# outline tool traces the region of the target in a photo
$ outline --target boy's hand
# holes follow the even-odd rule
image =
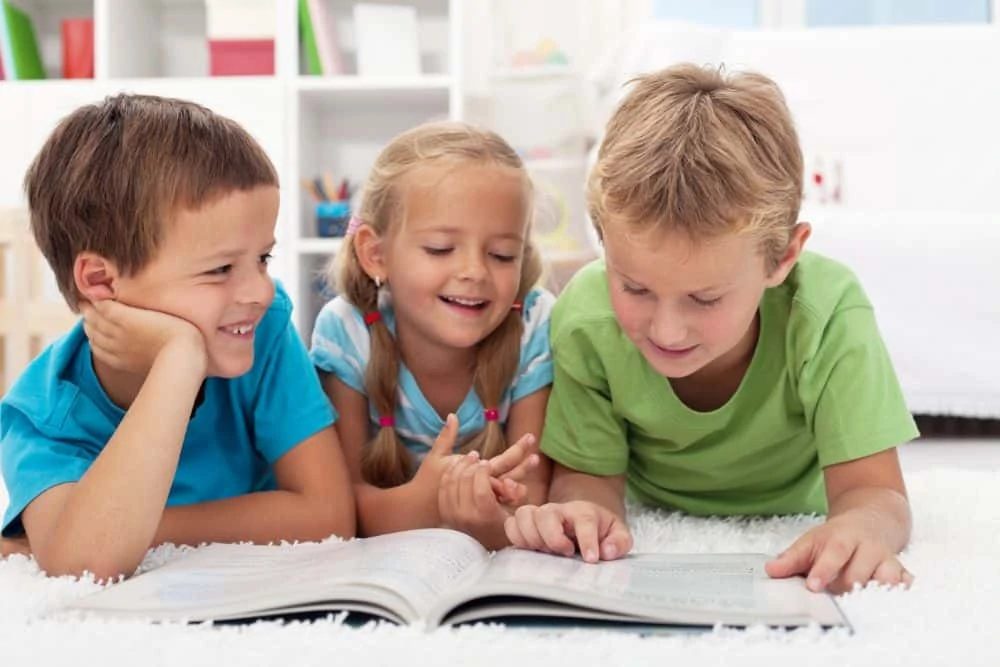
[[[31,555],[31,550],[27,537],[20,537],[18,538],[0,538],[0,559],[4,558],[11,555],[16,554]]]
[[[807,587],[815,593],[826,589],[835,594],[850,591],[855,583],[863,585],[873,580],[883,584],[895,585],[901,583],[908,587],[912,584],[913,576],[904,567],[894,552],[871,527],[862,511],[852,511],[835,516],[801,536],[785,551],[766,565],[766,573],[773,578],[783,578],[801,574],[807,576]]]
[[[600,505],[586,501],[572,501],[563,503],[550,503],[540,506],[524,506],[517,509],[514,515],[506,520],[505,529],[507,536],[515,547],[569,556],[573,555],[577,548],[586,562],[594,563],[600,560],[612,560],[624,556],[632,549],[633,539],[627,526],[617,515]]]
[[[141,374],[148,373],[160,352],[170,344],[180,344],[207,368],[207,362],[204,337],[194,325],[182,319],[156,311],[128,306],[113,300],[107,299],[94,302],[82,302],[80,307],[84,320],[84,328],[96,358],[118,370]]]

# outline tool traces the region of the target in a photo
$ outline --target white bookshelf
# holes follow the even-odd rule
[[[16,0],[32,18],[50,80],[0,83],[0,142],[5,157],[0,162],[0,207],[24,205],[21,187],[24,171],[55,124],[72,109],[120,91],[143,92],[184,98],[199,102],[242,123],[261,143],[279,170],[282,200],[277,230],[278,244],[271,272],[285,284],[295,304],[295,323],[303,337],[308,337],[323,298],[316,293],[316,279],[340,243],[338,239],[317,237],[313,204],[300,183],[323,171],[359,184],[365,177],[378,152],[393,135],[422,121],[439,118],[463,119],[460,0],[367,0],[387,4],[410,4],[417,10],[421,76],[368,78],[357,75],[351,0],[323,0],[336,25],[336,38],[342,52],[346,74],[334,76],[304,76],[299,43],[298,1],[275,0],[275,76],[237,77],[210,77],[205,0]],[[95,24],[95,78],[91,80],[60,80],[60,20],[92,16]]]

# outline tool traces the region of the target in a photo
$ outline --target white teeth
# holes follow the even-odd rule
[[[236,327],[232,327],[228,328],[228,332],[237,335],[245,335],[252,331],[254,327],[252,324],[247,324]]]
[[[444,297],[447,301],[455,303],[460,305],[473,307],[482,305],[486,302],[482,300],[477,300],[461,298],[457,297]]]

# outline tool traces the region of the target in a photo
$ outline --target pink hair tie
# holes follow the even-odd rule
[[[363,222],[358,216],[352,214],[349,220],[349,223],[345,235],[348,236],[352,235],[358,231]]]
[[[494,408],[489,408],[484,410],[484,416],[487,422],[492,422],[499,421],[499,411]]]
[[[379,421],[380,428],[393,428],[395,424],[395,419],[391,416],[386,416],[382,415],[384,416],[380,416]]]

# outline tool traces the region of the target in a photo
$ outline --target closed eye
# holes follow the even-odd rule
[[[497,253],[491,253],[491,256],[498,261],[505,263],[510,263],[515,262],[516,256]]]
[[[644,296],[649,294],[649,289],[641,287],[631,286],[627,284],[622,284],[623,291],[629,294],[637,296]]]
[[[232,271],[233,266],[232,264],[228,264],[210,270],[205,273],[208,275],[226,275]]]
[[[449,248],[429,247],[422,247],[426,253],[432,256],[444,256],[452,252],[453,248],[447,247]]]
[[[711,299],[703,299],[698,297],[694,295],[690,295],[690,299],[697,305],[701,307],[711,307],[716,305],[722,300],[722,296]]]

